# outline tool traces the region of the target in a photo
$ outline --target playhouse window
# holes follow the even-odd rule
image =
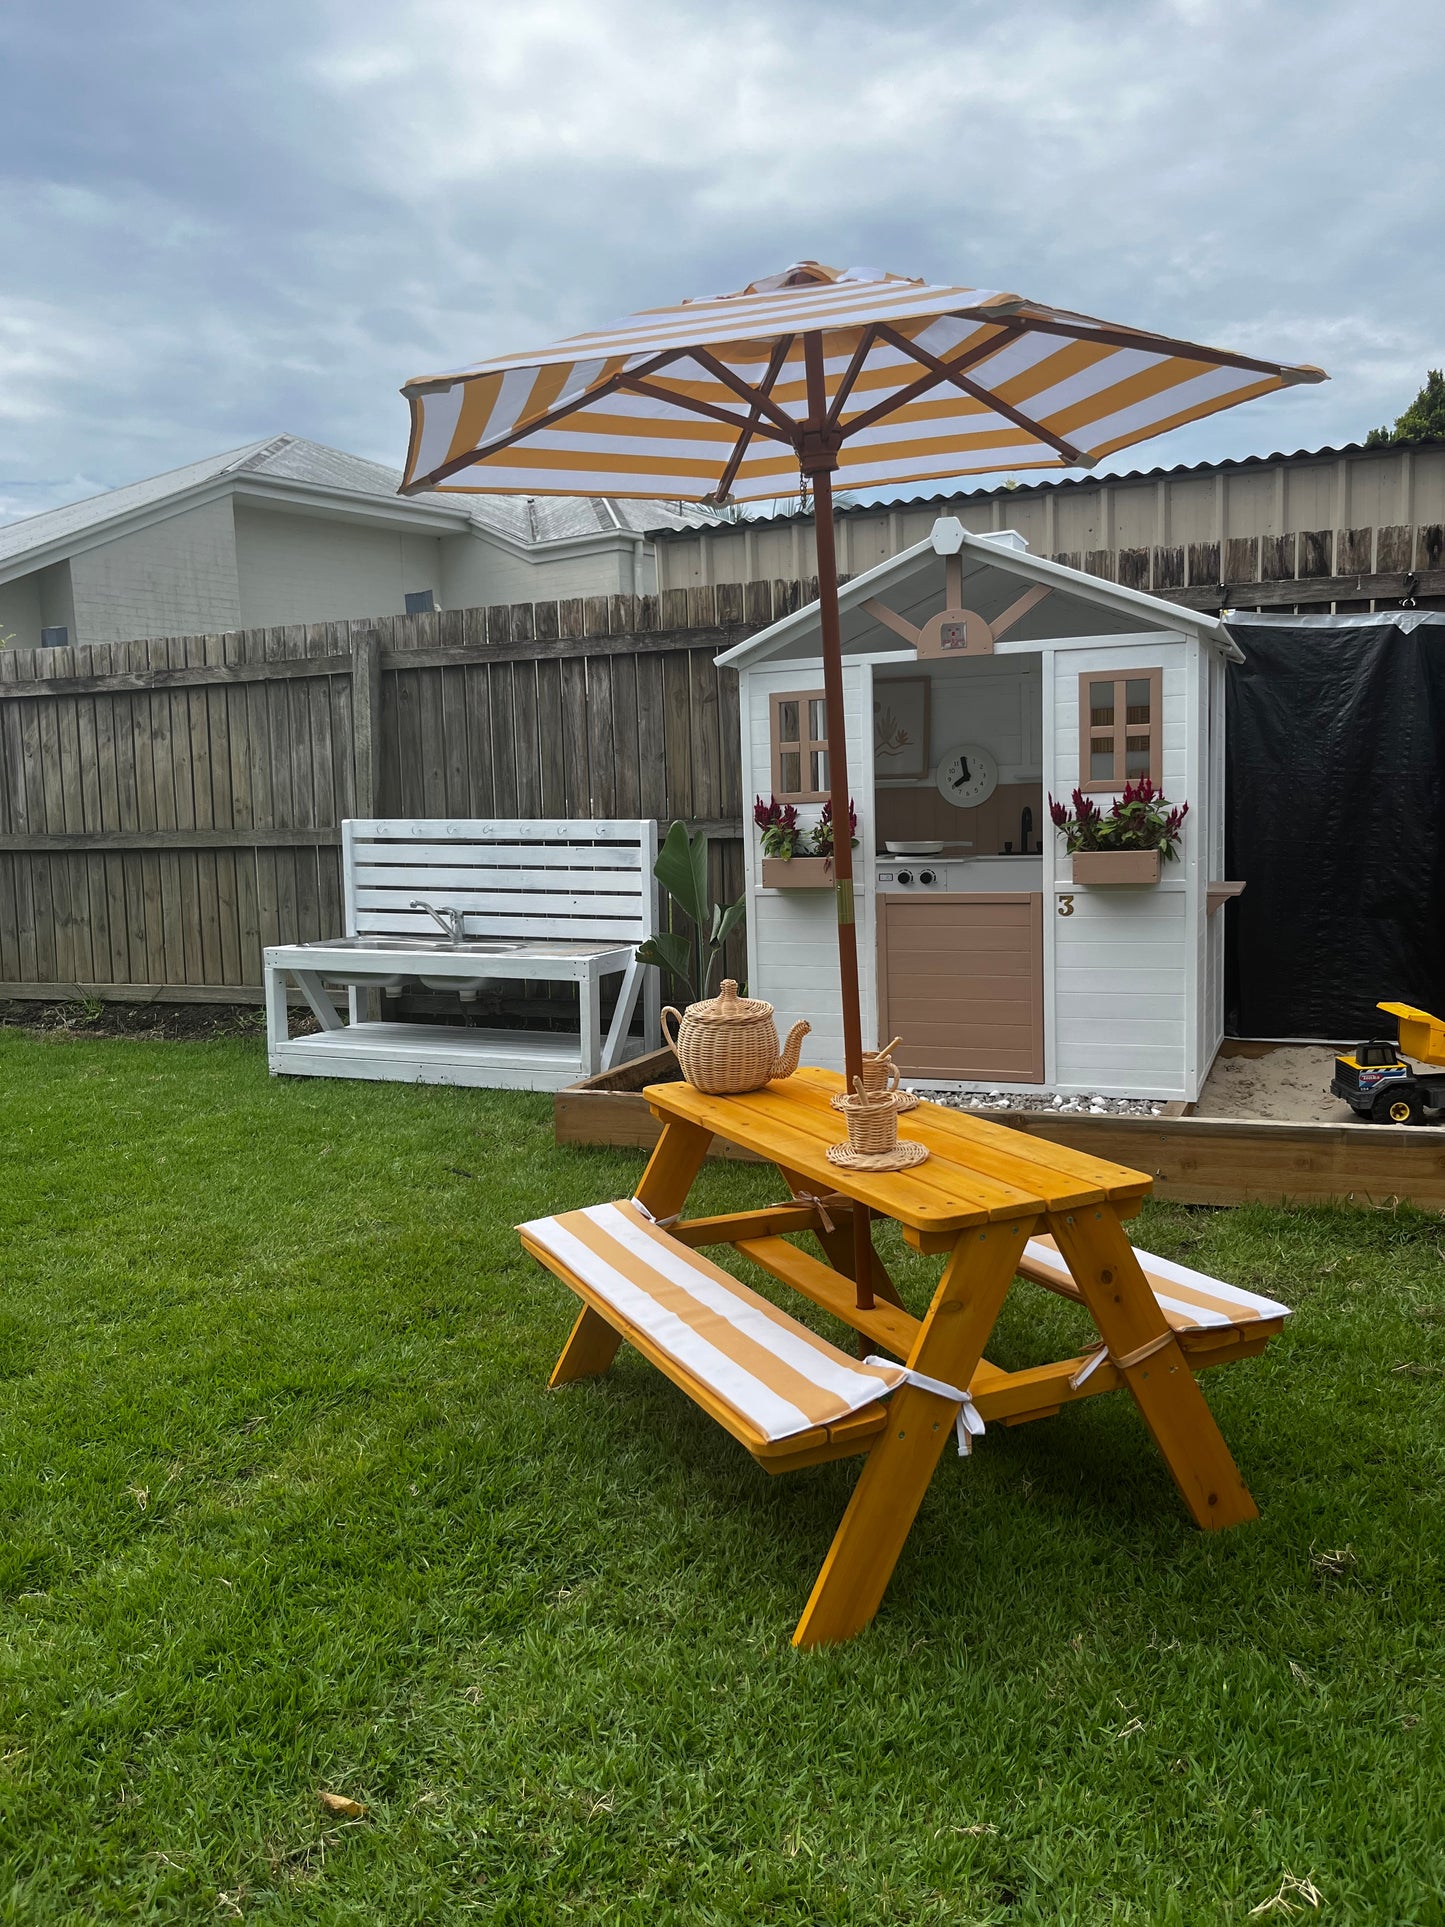
[[[824,691],[814,690],[773,695],[771,702],[772,789],[778,800],[796,802],[817,801],[828,795],[828,752]]]
[[[1113,678],[1085,672],[1079,679],[1080,755],[1080,788],[1085,792],[1116,791],[1146,775],[1157,784],[1161,782],[1161,751],[1162,671],[1156,667]]]

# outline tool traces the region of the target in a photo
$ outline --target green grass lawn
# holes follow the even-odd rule
[[[800,1656],[788,1639],[857,1472],[853,1461],[774,1481],[630,1352],[603,1381],[544,1392],[575,1301],[518,1250],[517,1219],[627,1192],[641,1167],[632,1154],[555,1150],[544,1097],[267,1078],[260,1043],[47,1040],[0,1031],[0,1481],[0,1919],[6,1922],[609,1923],[1153,1923],[1304,1919],[1382,1923],[1445,1922],[1445,1396],[1445,1222],[1425,1214],[1146,1208],[1141,1242],[1292,1303],[1299,1313],[1266,1356],[1206,1375],[1207,1393],[1264,1513],[1260,1524],[1211,1538],[1193,1530],[1128,1400],[1100,1399],[1015,1431],[993,1426],[970,1461],[943,1461],[874,1627],[843,1650]],[[993,1352],[1006,1365],[1043,1359],[1078,1325],[1074,1308],[1018,1285]],[[712,1210],[778,1195],[762,1168],[714,1164],[698,1186]],[[927,1291],[931,1267],[890,1245],[905,1296]],[[359,1820],[324,1811],[322,1788],[366,1803]]]

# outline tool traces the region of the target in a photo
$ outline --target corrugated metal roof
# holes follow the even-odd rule
[[[938,508],[965,500],[1016,499],[1078,489],[1189,476],[1208,477],[1230,471],[1256,469],[1280,463],[1328,460],[1361,455],[1387,455],[1410,449],[1445,449],[1445,438],[1428,438],[1412,442],[1394,442],[1371,447],[1359,442],[1205,462],[1122,471],[1094,471],[1056,479],[972,487],[961,486],[926,496],[895,497],[838,504],[838,516],[865,515],[881,511]],[[767,527],[798,522],[812,523],[810,510],[744,518]],[[675,532],[665,527],[660,533]]]
[[[229,475],[265,476],[383,500],[396,506],[401,473],[364,458],[283,433],[0,528],[0,564],[85,536],[113,521]],[[714,519],[705,512],[664,502],[642,501],[608,504],[585,497],[554,497],[472,496],[464,502],[453,496],[427,493],[411,497],[406,505],[444,509],[453,527],[460,512],[479,526],[528,545],[623,529],[636,533],[693,528]]]

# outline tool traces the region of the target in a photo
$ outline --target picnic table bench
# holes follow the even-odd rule
[[[839,1170],[824,1155],[843,1128],[829,1101],[843,1086],[837,1074],[808,1069],[745,1096],[711,1097],[683,1083],[649,1087],[645,1096],[664,1129],[634,1197],[521,1225],[521,1242],[584,1301],[550,1381],[553,1387],[605,1371],[625,1337],[774,1473],[861,1453],[867,1460],[793,1638],[804,1646],[847,1640],[874,1616],[950,1432],[965,1450],[989,1422],[1021,1423],[1055,1414],[1068,1402],[1128,1388],[1198,1525],[1215,1530],[1257,1517],[1256,1507],[1195,1381],[1198,1369],[1260,1352],[1288,1315],[1286,1306],[1134,1249],[1123,1228],[1152,1186],[1147,1175],[926,1102],[900,1120],[900,1134],[928,1145],[927,1162],[892,1174]],[[1093,1318],[1098,1342],[1079,1355],[1014,1372],[990,1363],[983,1352],[1016,1275],[1082,1302]],[[788,1197],[765,1209],[687,1220],[679,1215],[715,1133],[776,1165]],[[921,1318],[908,1311],[877,1253],[869,1281],[854,1280],[851,1214],[856,1204],[897,1222],[912,1249],[946,1258],[931,1304]],[[865,1358],[850,1357],[700,1254],[726,1244],[858,1333]],[[796,1233],[813,1234],[821,1259],[790,1241]]]

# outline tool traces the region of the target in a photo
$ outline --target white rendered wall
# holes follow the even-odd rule
[[[231,502],[224,498],[197,506],[73,556],[69,563],[74,615],[71,642],[90,644],[122,640],[219,632],[242,625]]]
[[[1070,885],[1068,859],[1059,853],[1052,901],[1044,904],[1052,954],[1052,982],[1046,978],[1046,1022],[1053,1048],[1049,1083],[1058,1090],[1180,1099],[1198,1096],[1188,1086],[1197,1051],[1196,971],[1189,952],[1199,944],[1185,864],[1166,864],[1158,887],[1089,889]],[[1053,652],[1051,762],[1046,789],[1065,800],[1079,781],[1079,676],[1084,673],[1119,675],[1156,666],[1163,669],[1163,789],[1175,802],[1189,795],[1189,727],[1197,706],[1191,698],[1189,660],[1198,645],[1166,637],[1127,645],[1062,647]],[[1186,849],[1208,831],[1191,799]],[[1060,916],[1060,899],[1072,895],[1072,914]],[[1106,810],[1111,799],[1095,797]]]
[[[41,624],[40,571],[0,584],[0,644],[12,638],[12,647],[34,647],[39,645]]]
[[[77,638],[74,600],[68,561],[61,561],[0,586],[0,641],[8,640],[13,647],[39,647],[43,627],[64,627],[69,643],[89,638]]]
[[[259,627],[404,613],[407,592],[431,590],[441,605],[439,540],[384,525],[367,525],[235,503],[235,548],[239,578],[240,626]]]
[[[635,584],[634,544],[621,537],[566,556],[540,556],[533,562],[479,532],[444,538],[441,545],[441,606],[454,608],[621,593],[651,593],[656,587],[656,566],[649,547]]]
[[[821,662],[742,672],[740,700],[750,993],[774,1004],[780,1041],[797,1018],[806,1018],[814,1027],[803,1048],[803,1062],[839,1070],[843,1067],[841,1007],[837,959],[835,896],[831,889],[763,889],[760,880],[760,833],[752,826],[753,797],[772,793],[769,696],[775,692],[822,688]],[[856,923],[863,1044],[868,1049],[878,1042],[873,871],[871,665],[855,662],[845,665],[844,680],[850,789],[858,812],[858,848],[854,851]],[[809,826],[816,824],[821,805],[802,805],[799,816]],[[860,725],[865,716],[871,724],[866,734]]]
[[[75,603],[70,564],[68,560],[49,565],[38,573],[41,626],[65,628],[69,643],[77,641]]]

